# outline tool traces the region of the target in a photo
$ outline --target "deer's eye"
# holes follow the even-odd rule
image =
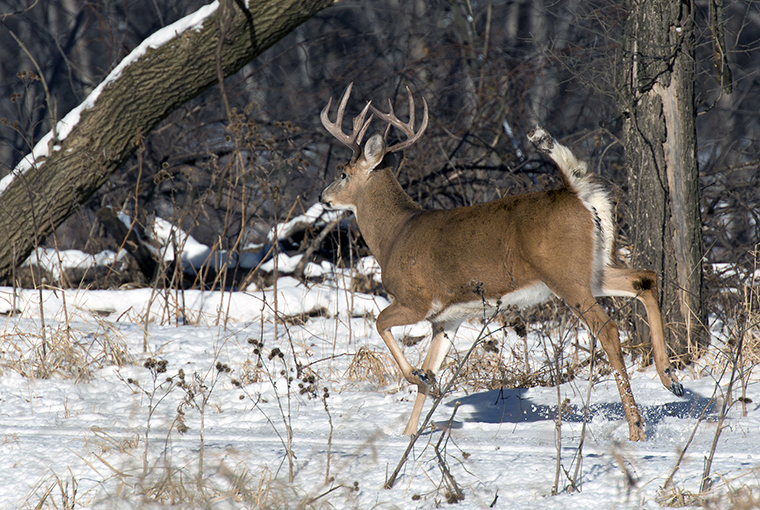
[[[341,175],[341,179],[345,180],[348,177],[346,173],[344,171]]]

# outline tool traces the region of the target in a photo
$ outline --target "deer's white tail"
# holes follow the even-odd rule
[[[585,162],[577,159],[571,150],[558,142],[546,131],[540,127],[536,127],[528,136],[538,149],[545,153],[557,164],[565,184],[576,193],[584,205],[591,213],[594,219],[596,227],[595,272],[593,286],[598,287],[604,267],[611,265],[615,239],[615,232],[612,200],[608,189],[595,174],[589,172]]]

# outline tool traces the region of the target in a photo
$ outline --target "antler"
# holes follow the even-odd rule
[[[358,116],[353,119],[353,127],[352,134],[349,136],[342,131],[342,123],[346,105],[352,89],[353,83],[349,83],[340,100],[336,120],[334,123],[330,121],[328,115],[332,102],[332,96],[329,100],[328,103],[321,113],[320,117],[323,125],[329,133],[342,143],[349,147],[353,152],[352,163],[355,162],[361,153],[361,149],[360,145],[363,137],[372,120],[372,116],[365,121],[366,115],[370,107],[371,101],[370,100]]]
[[[372,112],[380,118],[389,123],[385,133],[386,137],[391,124],[392,125],[403,131],[407,136],[407,140],[388,147],[387,151],[388,153],[402,150],[410,146],[418,140],[426,129],[428,122],[428,105],[423,97],[424,112],[422,122],[418,131],[415,134],[414,127],[415,116],[414,109],[414,100],[411,92],[408,86],[406,86],[409,100],[409,119],[408,123],[404,123],[398,119],[395,115],[391,100],[388,100],[389,106],[389,113],[384,113],[370,105]]]

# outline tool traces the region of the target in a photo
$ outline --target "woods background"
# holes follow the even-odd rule
[[[622,142],[628,112],[622,99],[626,57],[631,55],[629,18],[636,2],[417,0],[357,1],[343,0],[317,13],[231,77],[184,104],[149,133],[141,133],[133,155],[64,223],[41,242],[61,250],[75,248],[91,253],[121,247],[123,239],[113,235],[95,213],[104,206],[129,213],[145,228],[156,215],[179,226],[207,245],[226,250],[263,242],[272,225],[307,209],[347,157],[347,149],[336,144],[319,123],[319,113],[330,96],[337,97],[349,82],[356,82],[349,115],[370,99],[377,104],[393,98],[402,116],[405,85],[430,104],[431,121],[425,136],[408,152],[398,180],[422,207],[452,207],[559,185],[558,172],[530,148],[524,135],[538,123],[591,164],[616,189],[621,243],[627,249],[635,217],[628,209],[632,173]],[[205,5],[201,2],[55,0],[30,4],[5,0],[0,9],[0,177],[10,172],[51,127],[51,123],[79,104],[123,57],[153,32]],[[694,26],[694,99],[704,262],[751,265],[758,240],[758,207],[760,200],[760,88],[758,78],[760,15],[757,3],[708,1],[692,3]],[[705,304],[710,311],[720,297],[708,265]],[[135,271],[116,283],[139,282],[146,277]],[[725,48],[717,44],[716,29],[725,35]],[[676,276],[664,270],[665,284]],[[727,79],[725,61],[733,72]]]

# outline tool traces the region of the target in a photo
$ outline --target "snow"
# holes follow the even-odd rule
[[[344,212],[337,210],[327,210],[321,203],[317,202],[310,207],[304,214],[299,215],[284,223],[277,224],[270,232],[267,239],[271,242],[275,239],[283,239],[288,237],[295,231],[302,228],[306,225],[310,225],[318,222],[325,224],[342,216]]]
[[[117,254],[109,249],[96,254],[88,254],[78,250],[67,250],[61,251],[51,248],[38,247],[30,256],[24,264],[44,267],[56,281],[60,280],[62,271],[68,269],[76,269],[84,271],[97,266],[111,266],[118,262],[126,265],[126,252],[122,250]]]
[[[597,375],[591,391],[591,407],[579,473],[580,491],[552,495],[557,453],[555,434],[558,396],[556,387],[485,390],[461,384],[444,399],[432,418],[439,424],[447,422],[459,402],[450,436],[438,430],[421,435],[392,490],[382,488],[410,441],[401,434],[415,395],[393,370],[375,374],[357,364],[361,353],[373,352],[386,368],[394,366],[374,326],[374,317],[389,303],[382,298],[351,292],[350,275],[326,266],[327,284],[305,284],[286,276],[275,287],[248,292],[32,290],[0,288],[0,416],[0,508],[44,507],[113,508],[274,508],[433,508],[446,505],[444,475],[435,447],[465,496],[457,508],[659,508],[658,493],[696,430],[674,477],[675,488],[685,495],[697,494],[729,376],[720,372],[718,348],[726,338],[715,338],[711,364],[695,364],[681,374],[687,394],[681,399],[663,389],[652,367],[641,370],[629,363],[633,390],[646,422],[647,441],[631,444],[612,375]],[[716,509],[730,507],[728,497],[748,492],[756,503],[760,495],[760,410],[755,402],[746,402],[747,416],[735,400],[719,437],[711,474],[714,489],[706,496]],[[582,428],[583,402],[588,389],[588,370],[558,388],[560,400],[569,399],[561,430],[563,468],[572,474]],[[527,339],[533,367],[540,367],[548,330],[554,339],[577,335],[583,345],[583,330],[563,332],[535,325]],[[460,328],[452,358],[461,357],[482,327],[475,321]],[[745,378],[746,396],[757,402],[760,382],[754,372]],[[426,343],[404,348],[412,364],[420,365]],[[523,342],[511,331],[498,333],[508,346],[518,350]],[[429,334],[430,327],[424,324],[394,334]],[[289,483],[288,426],[291,431],[293,481]],[[440,375],[444,382],[452,374],[451,366]],[[372,272],[372,259],[361,264]],[[563,474],[560,490],[568,484]]]
[[[173,261],[176,253],[181,253],[181,259],[186,265],[199,268],[208,261],[212,251],[209,247],[199,242],[192,236],[160,217],[156,217],[152,223],[150,237],[155,240],[160,247],[160,256],[166,261]]]
[[[277,269],[280,274],[292,274],[301,260],[302,254],[290,255],[281,252],[273,256],[272,244],[275,239],[279,242],[307,227],[323,228],[327,223],[341,217],[342,213],[338,211],[328,211],[318,203],[309,208],[304,214],[298,215],[288,221],[276,224],[267,236],[268,242],[264,245],[250,245],[239,251],[216,250],[200,242],[181,228],[158,216],[154,217],[146,234],[152,243],[142,243],[158,259],[172,262],[179,253],[183,269],[190,274],[196,274],[209,267],[218,272],[225,268],[259,269],[270,273]],[[123,250],[117,258],[113,252],[107,251],[92,255],[76,250],[59,251],[51,248],[39,248],[23,263],[40,267],[47,271],[56,281],[60,281],[62,272],[73,269],[85,271],[100,266],[109,267],[116,261],[125,263]],[[325,278],[333,280],[338,273],[343,273],[343,277],[351,277],[350,272],[337,268],[327,261],[320,264],[309,262],[304,266],[304,275],[310,278]],[[358,262],[356,271],[381,284],[380,267],[373,257],[366,257]],[[129,228],[133,221],[125,212],[121,211],[116,216]]]
[[[124,70],[142,56],[149,49],[155,49],[168,43],[184,32],[191,30],[200,30],[205,22],[218,8],[218,0],[199,9],[193,13],[159,30],[147,38],[123,59],[109,74],[88,96],[83,102],[73,109],[56,124],[56,134],[58,142],[63,141],[78,123],[82,112],[92,107],[103,90],[114,81],[119,78]],[[33,167],[41,165],[50,153],[54,134],[52,130],[41,138],[30,153],[7,175],[0,180],[0,195],[8,187],[16,175],[20,175]],[[53,151],[60,150],[60,146],[56,145],[52,147]]]
[[[633,390],[645,421],[648,440],[631,444],[613,377],[599,374],[594,381],[579,473],[580,492],[567,491],[567,476],[561,478],[559,495],[551,496],[556,469],[556,402],[565,400],[561,433],[561,466],[569,474],[576,469],[589,376],[587,368],[558,389],[545,387],[486,390],[476,384],[501,370],[518,371],[524,357],[522,340],[491,325],[488,329],[504,343],[501,366],[482,354],[470,361],[474,374],[444,398],[433,419],[440,429],[421,436],[392,490],[381,488],[409,443],[402,433],[415,392],[404,383],[374,326],[374,318],[390,303],[383,297],[353,292],[357,275],[381,283],[381,270],[374,257],[364,257],[350,270],[326,262],[306,264],[305,275],[322,283],[304,283],[285,275],[273,287],[235,292],[127,290],[50,290],[0,289],[0,464],[9,467],[0,474],[0,508],[65,506],[73,502],[84,508],[163,508],[173,502],[185,507],[246,508],[330,507],[339,508],[431,508],[445,504],[447,491],[436,446],[442,439],[441,427],[456,412],[451,431],[438,451],[464,495],[462,508],[657,508],[664,500],[660,489],[678,464],[672,493],[687,500],[699,491],[705,459],[710,453],[729,376],[722,371],[730,324],[716,324],[712,350],[681,376],[688,393],[681,399],[663,389],[652,367],[641,371],[629,363]],[[731,405],[718,442],[711,477],[714,485],[706,500],[718,508],[743,494],[759,500],[760,410],[753,402],[760,382],[750,371],[740,386],[751,400]],[[148,234],[168,261],[178,253],[190,271],[206,264],[254,267],[286,274],[293,271],[303,255],[267,255],[270,244],[238,253],[216,252],[169,222],[157,217]],[[57,279],[61,270],[124,262],[124,253],[89,254],[40,248],[27,263],[44,266]],[[527,347],[533,370],[547,370],[546,359],[555,342],[572,338],[587,344],[584,330],[533,324]],[[322,226],[335,218],[318,205],[272,229],[268,242],[280,241],[306,225]],[[457,361],[477,337],[481,327],[476,321],[461,327],[449,360]],[[393,330],[395,338],[430,336],[430,325],[423,323]],[[427,340],[404,349],[412,365],[421,366]],[[292,433],[293,481],[288,482],[287,436]],[[153,360],[166,361],[166,371],[159,372]],[[716,266],[715,272],[730,273],[737,268]],[[453,362],[439,379],[451,378]]]

